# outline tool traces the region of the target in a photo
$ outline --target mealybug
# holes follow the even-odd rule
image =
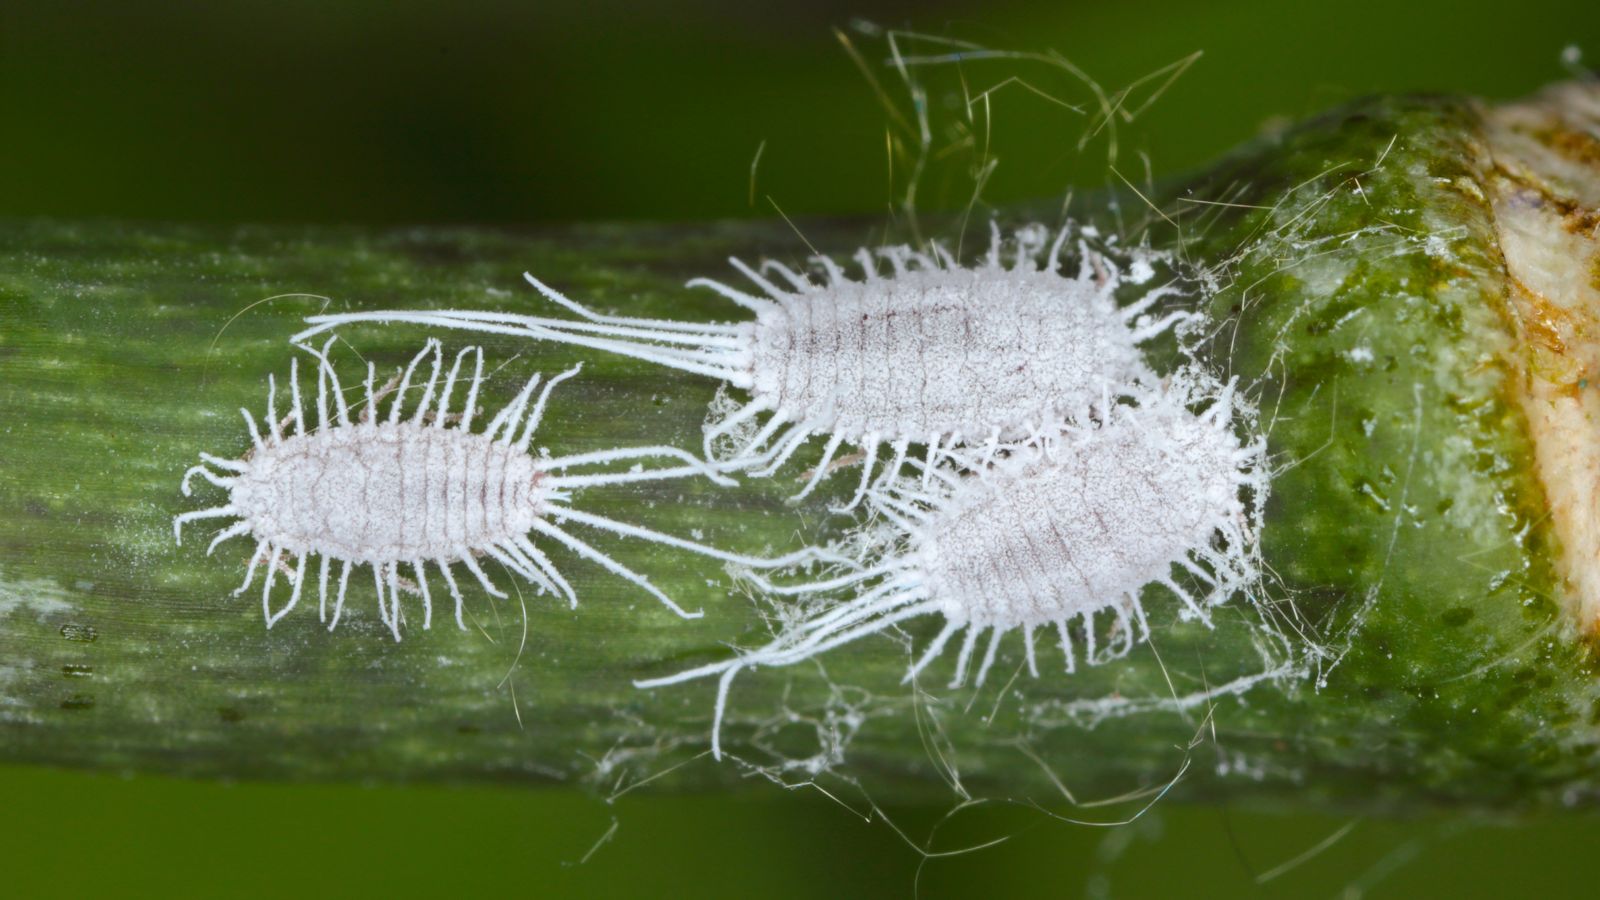
[[[856,253],[863,280],[852,280],[836,262],[820,255],[811,261],[823,272],[821,284],[772,260],[755,270],[736,259],[730,262],[761,290],[757,296],[702,277],[687,284],[708,288],[753,312],[755,320],[731,325],[598,315],[527,275],[533,287],[583,320],[462,311],[390,311],[312,316],[297,340],[353,321],[402,322],[539,338],[604,350],[722,379],[750,393],[750,402],[707,429],[704,452],[730,469],[754,469],[757,475],[772,475],[811,435],[829,434],[821,460],[799,498],[816,488],[843,442],[858,445],[867,455],[853,507],[867,491],[879,446],[886,443],[894,454],[882,481],[898,474],[911,443],[927,442],[931,459],[940,446],[1007,440],[1087,406],[1103,383],[1124,384],[1151,378],[1138,345],[1188,316],[1180,311],[1153,320],[1147,312],[1175,286],[1148,289],[1137,301],[1119,308],[1115,296],[1125,274],[1080,238],[1081,266],[1076,278],[1061,275],[1062,251],[1073,229],[1063,228],[1038,262],[1050,234],[1038,225],[1017,232],[1013,264],[1004,265],[998,226],[984,263],[968,269],[939,247],[926,254],[904,246]],[[714,453],[716,443],[765,413],[770,416],[728,454]],[[1142,282],[1153,273],[1141,256],[1129,281]],[[893,270],[888,278],[878,272],[880,256]],[[763,271],[775,272],[787,288],[764,277]]]
[[[529,454],[530,445],[553,387],[580,370],[576,367],[550,379],[529,407],[540,376],[535,375],[481,433],[471,430],[484,377],[481,348],[460,350],[440,387],[441,346],[431,339],[404,370],[387,413],[380,422],[379,404],[389,389],[374,390],[375,367],[368,365],[364,412],[353,420],[337,375],[327,357],[332,340],[320,350],[302,347],[318,361],[317,426],[310,428],[301,401],[297,359],[291,362],[288,418],[278,419],[275,382],[270,375],[265,436],[248,410],[242,409],[254,446],[240,458],[231,460],[201,453],[203,464],[187,470],[181,485],[186,497],[196,474],[230,492],[227,505],[180,514],[173,523],[180,544],[183,523],[202,518],[236,517],[240,520],[216,535],[206,553],[227,539],[248,534],[258,543],[237,596],[250,587],[257,565],[266,564],[263,610],[269,628],[299,604],[310,557],[321,556],[317,578],[320,616],[326,621],[331,561],[341,562],[330,630],[339,623],[352,567],[372,566],[382,622],[400,639],[399,590],[408,571],[424,604],[423,629],[431,627],[432,606],[425,565],[435,565],[454,599],[457,625],[464,627],[461,596],[450,566],[464,564],[489,594],[505,599],[476,561],[485,555],[546,591],[577,604],[575,590],[527,535],[531,530],[558,543],[644,589],[681,616],[694,618],[644,578],[559,526],[565,521],[695,552],[744,566],[791,564],[813,556],[810,550],[771,561],[727,553],[701,544],[576,510],[567,504],[570,491],[583,487],[701,475],[723,483],[732,483],[683,450],[662,446],[616,449],[551,458]],[[673,458],[685,464],[666,468],[570,474],[583,467],[650,458]],[[402,418],[402,407],[418,365],[431,356],[431,369],[415,412]],[[474,356],[472,375],[458,423],[453,425],[452,398],[468,355]],[[291,598],[279,611],[271,609],[271,590],[281,565],[291,581]]]
[[[1162,584],[1180,599],[1188,615],[1209,623],[1207,611],[1259,577],[1255,554],[1258,513],[1267,491],[1263,442],[1242,443],[1235,431],[1238,403],[1232,391],[1186,370],[1164,388],[1130,390],[1126,402],[1100,403],[1075,423],[981,457],[952,451],[923,477],[869,490],[869,507],[882,521],[876,531],[864,532],[854,569],[812,584],[781,585],[750,575],[770,595],[818,595],[842,589],[857,591],[855,597],[808,612],[760,649],[672,676],[637,682],[647,688],[721,675],[713,726],[714,752],[731,680],[741,669],[794,664],[919,616],[941,615],[946,623],[909,669],[908,681],[935,660],[954,637],[965,630],[950,686],[964,683],[980,635],[991,632],[975,678],[984,682],[1004,633],[1022,630],[1027,669],[1037,677],[1033,630],[1053,625],[1071,673],[1077,664],[1072,630],[1080,630],[1085,662],[1092,665],[1121,657],[1149,633],[1140,595],[1147,585]],[[1205,590],[1198,596],[1173,576],[1177,570]],[[1099,637],[1109,623],[1109,641]]]

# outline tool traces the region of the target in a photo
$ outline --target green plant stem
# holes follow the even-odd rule
[[[377,620],[370,586],[358,581],[340,629],[329,633],[310,602],[267,631],[256,592],[232,599],[251,547],[239,540],[205,556],[206,528],[173,545],[171,517],[221,496],[181,497],[178,479],[200,451],[234,457],[247,446],[238,406],[262,413],[268,372],[284,378],[301,317],[324,308],[544,309],[519,278],[525,268],[574,295],[631,315],[725,320],[738,312],[683,280],[723,272],[725,256],[803,258],[806,245],[782,224],[622,225],[521,232],[436,227],[391,231],[38,222],[0,224],[0,760],[61,766],[247,779],[582,782],[613,792],[652,778],[651,789],[729,787],[758,771],[795,784],[825,769],[885,800],[987,795],[1058,804],[1147,790],[1135,807],[1183,772],[1180,794],[1394,812],[1438,804],[1505,809],[1557,804],[1589,795],[1599,695],[1588,650],[1566,609],[1561,561],[1517,388],[1524,335],[1508,294],[1482,110],[1467,100],[1386,98],[1355,105],[1237,154],[1146,210],[1136,196],[1092,214],[1150,236],[1214,278],[1207,358],[1259,404],[1277,470],[1262,545],[1270,571],[1261,613],[1240,602],[1218,610],[1216,629],[1177,621],[1177,599],[1147,591],[1155,640],[1120,663],[1028,678],[1014,636],[984,689],[945,690],[938,666],[920,691],[900,684],[910,650],[887,636],[858,641],[812,665],[747,672],[735,683],[723,740],[738,759],[719,765],[705,757],[714,683],[641,691],[630,685],[767,641],[762,609],[716,562],[635,542],[603,541],[607,550],[705,618],[686,622],[622,580],[559,550],[551,554],[582,596],[575,610],[526,586],[502,603],[468,585],[468,630],[442,616],[396,643]],[[487,402],[494,409],[534,370],[552,374],[583,359],[583,375],[558,389],[536,443],[561,453],[652,443],[697,448],[712,382],[556,345],[496,338],[484,342],[499,372]],[[799,508],[784,504],[793,476],[719,489],[700,480],[583,491],[576,507],[750,553],[779,553],[838,535],[849,523],[824,511],[854,484],[847,476]],[[403,364],[423,335],[400,326],[348,330],[340,360]],[[840,253],[880,236],[852,224],[805,223],[809,243]],[[921,647],[940,624],[932,619],[907,629]]]

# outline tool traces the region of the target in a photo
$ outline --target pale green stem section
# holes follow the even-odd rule
[[[201,481],[194,500],[179,495],[179,478],[202,451],[233,459],[249,446],[239,406],[264,416],[267,375],[287,376],[290,334],[328,301],[334,309],[453,308],[558,314],[520,280],[524,270],[606,312],[697,321],[738,320],[746,314],[710,292],[682,288],[691,276],[731,277],[725,256],[803,258],[803,242],[778,226],[596,227],[544,232],[217,228],[54,222],[0,224],[0,759],[64,766],[266,779],[584,781],[610,793],[667,771],[651,788],[733,786],[755,770],[796,783],[830,769],[882,800],[974,794],[1058,804],[1162,787],[1183,771],[1182,797],[1219,795],[1381,810],[1440,803],[1516,808],[1588,797],[1596,691],[1588,657],[1565,613],[1559,554],[1514,381],[1520,366],[1480,112],[1467,101],[1400,99],[1360,104],[1225,161],[1146,219],[1153,239],[1214,276],[1207,359],[1260,406],[1277,470],[1262,548],[1271,574],[1255,608],[1241,601],[1215,611],[1216,630],[1179,620],[1180,602],[1159,589],[1145,594],[1155,639],[1123,661],[1066,675],[1046,648],[1038,680],[1023,672],[1021,639],[1006,642],[986,686],[947,691],[948,664],[932,666],[920,690],[900,678],[942,624],[936,617],[907,623],[912,644],[887,636],[864,639],[807,665],[747,672],[734,684],[723,741],[735,758],[718,766],[707,758],[713,683],[639,691],[631,683],[715,661],[770,639],[765,611],[715,560],[590,531],[582,535],[704,619],[685,621],[630,583],[558,546],[539,544],[581,597],[575,610],[484,561],[510,600],[494,601],[459,568],[467,629],[438,614],[425,632],[411,595],[399,644],[379,620],[369,570],[356,572],[342,624],[330,633],[309,601],[268,631],[257,595],[231,600],[253,546],[240,539],[206,557],[204,522],[176,547],[172,517],[224,498]],[[560,455],[644,444],[697,448],[715,382],[638,362],[508,337],[483,336],[493,377],[483,401],[498,410],[531,375],[586,367],[553,393],[535,444]],[[850,469],[797,507],[784,503],[823,448],[816,440],[779,477],[723,489],[701,478],[580,490],[573,507],[747,554],[778,554],[842,535],[852,521],[826,512],[855,488]],[[379,363],[380,380],[421,348],[419,330],[362,326],[336,349],[346,383],[360,383],[355,353]],[[806,225],[808,241],[839,254],[882,238],[867,227]],[[445,334],[447,359],[467,337]]]

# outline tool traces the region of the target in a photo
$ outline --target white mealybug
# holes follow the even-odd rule
[[[964,630],[951,687],[964,683],[980,635],[992,632],[975,677],[983,684],[1004,633],[1022,630],[1027,670],[1038,676],[1033,631],[1042,626],[1055,627],[1069,673],[1076,669],[1073,629],[1081,630],[1085,662],[1092,665],[1124,656],[1150,633],[1139,595],[1149,584],[1163,585],[1180,599],[1188,616],[1209,623],[1208,610],[1259,578],[1256,549],[1259,513],[1268,489],[1263,441],[1241,442],[1235,430],[1240,405],[1232,389],[1186,370],[1161,389],[1130,389],[1127,402],[1101,403],[1074,425],[1000,449],[999,455],[983,459],[952,450],[922,479],[906,479],[868,491],[869,508],[883,521],[861,533],[863,549],[844,574],[807,584],[779,585],[748,573],[755,583],[771,595],[819,595],[846,588],[859,592],[852,598],[808,611],[765,646],[718,663],[635,684],[646,689],[711,676],[721,676],[714,717],[712,750],[720,756],[719,732],[731,680],[741,669],[794,664],[917,617],[940,614],[946,623],[908,670],[907,682],[929,665]],[[1176,568],[1205,590],[1198,596],[1174,578]]]
[[[527,535],[529,531],[545,536],[644,589],[681,616],[694,618],[643,577],[558,526],[565,521],[695,552],[744,566],[790,565],[815,556],[812,550],[769,561],[743,556],[570,508],[569,491],[584,487],[702,475],[724,484],[733,483],[681,449],[659,446],[607,450],[551,458],[528,452],[553,387],[579,371],[579,366],[550,379],[529,407],[540,377],[535,375],[482,432],[471,431],[484,374],[481,348],[460,350],[440,387],[441,345],[432,339],[405,367],[386,417],[378,409],[389,388],[374,390],[375,367],[367,365],[365,409],[354,421],[328,354],[332,340],[319,351],[303,346],[318,361],[317,426],[310,428],[301,401],[297,359],[291,361],[291,405],[286,419],[277,418],[275,380],[269,375],[265,436],[248,410],[242,409],[254,446],[233,461],[201,452],[202,464],[186,471],[181,485],[186,497],[196,474],[230,492],[227,505],[180,514],[173,523],[180,544],[183,523],[203,518],[236,517],[240,520],[216,535],[206,553],[227,539],[248,534],[258,543],[237,596],[250,587],[257,565],[266,564],[263,611],[269,628],[298,605],[311,556],[321,556],[318,582],[320,615],[327,621],[331,561],[341,562],[330,630],[339,623],[352,567],[372,566],[382,622],[400,639],[399,592],[408,570],[424,605],[423,629],[431,628],[432,606],[425,565],[433,563],[454,597],[456,624],[464,628],[461,596],[450,565],[462,563],[492,596],[505,598],[475,560],[481,554],[575,606],[577,593]],[[569,474],[582,467],[650,458],[673,458],[685,464],[666,468]],[[431,356],[431,369],[416,410],[403,419],[402,407],[418,365]],[[452,398],[468,355],[474,356],[472,375],[458,423],[453,425]],[[290,601],[274,613],[270,594],[280,565],[292,583]]]
[[[1088,406],[1103,383],[1122,384],[1151,379],[1139,345],[1189,315],[1179,311],[1154,320],[1148,313],[1159,299],[1178,291],[1172,284],[1147,290],[1136,302],[1119,307],[1114,293],[1125,280],[1140,284],[1154,274],[1145,255],[1138,255],[1130,278],[1080,238],[1081,264],[1076,278],[1062,275],[1062,250],[1073,230],[1063,227],[1045,252],[1050,233],[1039,225],[1017,231],[1012,265],[1002,262],[1004,243],[997,225],[984,263],[965,268],[939,246],[925,254],[903,246],[855,253],[863,280],[852,280],[835,261],[819,255],[811,260],[823,273],[821,284],[775,261],[762,262],[759,272],[735,258],[730,263],[761,289],[758,296],[703,277],[691,280],[754,312],[753,322],[697,323],[603,315],[593,312],[526,274],[527,280],[549,299],[583,318],[576,320],[469,311],[384,311],[313,316],[296,340],[354,321],[403,322],[532,337],[605,350],[724,380],[750,393],[750,401],[706,430],[705,454],[728,467],[770,476],[812,435],[829,434],[822,458],[797,500],[815,489],[844,441],[859,446],[867,456],[852,507],[865,497],[880,444],[888,444],[894,456],[880,483],[896,477],[911,443],[926,442],[932,459],[941,445],[1008,440]],[[731,453],[716,454],[715,445],[744,426]],[[879,275],[878,257],[888,261],[892,276]],[[758,429],[752,422],[763,413],[771,414]],[[787,288],[762,275],[773,271]]]

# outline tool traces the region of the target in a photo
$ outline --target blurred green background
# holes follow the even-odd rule
[[[1425,90],[1510,98],[1570,74],[1560,55],[1570,45],[1600,56],[1600,12],[1592,2],[1115,3],[837,0],[537,3],[314,2],[8,3],[0,6],[0,215],[258,222],[549,223],[577,220],[848,215],[881,220],[899,194],[885,160],[886,112],[831,31],[860,19],[1017,50],[1056,50],[1114,89],[1199,49],[1205,55],[1120,137],[1119,172],[1175,177],[1256,134],[1364,93]],[[219,784],[0,767],[0,891],[9,896],[275,896],[305,894],[776,897],[849,896],[1492,896],[1592,892],[1587,862],[1600,840],[1600,821],[1572,816],[1519,824],[1467,822],[1444,815],[1397,823],[1182,805],[1180,794],[1125,829],[1075,827],[999,798],[942,826],[934,850],[1010,838],[982,852],[924,861],[913,847],[939,828],[944,809],[888,809],[897,828],[862,820],[819,794],[756,784],[740,796],[600,798],[580,791]],[[1104,141],[1077,148],[1085,119],[1016,84],[993,94],[985,136],[1000,161],[984,195],[999,203],[1103,186],[1108,179]],[[1014,74],[1070,103],[1089,95],[1055,69],[1013,61],[964,65],[973,93]],[[927,208],[960,206],[972,185],[950,178],[928,184]],[[1337,836],[1324,852],[1259,886],[1260,876]],[[850,31],[870,66],[883,63],[882,46]],[[937,92],[933,112],[945,122],[961,116]]]

